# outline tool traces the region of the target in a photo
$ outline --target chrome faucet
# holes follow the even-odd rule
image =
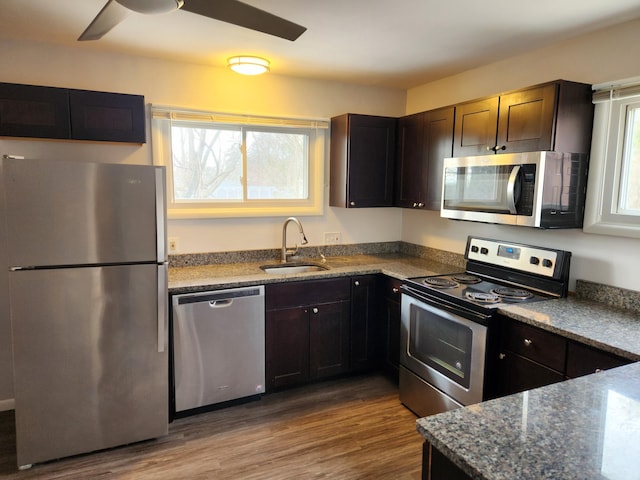
[[[288,217],[283,224],[282,237],[281,263],[287,263],[287,257],[296,255],[298,251],[298,243],[293,250],[288,250],[286,244],[286,237],[287,227],[290,222],[294,222],[298,226],[300,237],[301,244],[303,245],[309,243],[305,235],[301,224],[297,218],[293,217]]]

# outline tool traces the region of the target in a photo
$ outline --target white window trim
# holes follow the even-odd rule
[[[272,117],[188,110],[172,107],[152,105],[151,110],[151,136],[153,163],[166,167],[167,185],[167,215],[169,219],[187,219],[286,216],[296,215],[303,216],[324,215],[324,188],[325,158],[328,147],[329,137],[328,133],[329,121],[318,119],[307,119],[283,117]],[[178,203],[173,201],[173,186],[171,156],[171,120],[211,121],[266,126],[293,127],[315,129],[318,133],[310,146],[309,157],[309,198],[305,200],[287,200],[264,202],[260,205],[252,205],[248,202],[227,203],[214,206],[202,203]]]
[[[624,145],[626,106],[640,102],[640,77],[636,78],[594,86],[594,100],[595,105],[593,134],[590,159],[589,174],[583,226],[583,232],[627,237],[640,238],[640,216],[617,213],[618,197],[621,173],[622,151]]]

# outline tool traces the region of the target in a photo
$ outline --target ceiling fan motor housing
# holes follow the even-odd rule
[[[139,13],[146,14],[167,13],[183,7],[184,1],[182,0],[115,0],[120,4],[126,8]]]

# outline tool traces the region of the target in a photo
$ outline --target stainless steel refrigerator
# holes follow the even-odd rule
[[[166,435],[168,426],[167,276],[164,169],[160,167],[63,161],[3,159],[1,172],[3,196],[0,212],[4,211],[14,363],[14,384],[18,467],[40,462]]]

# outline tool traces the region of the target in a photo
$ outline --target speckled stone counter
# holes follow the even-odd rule
[[[463,271],[463,267],[398,253],[391,254],[357,255],[327,257],[324,263],[321,258],[304,258],[305,263],[313,263],[327,267],[325,271],[290,274],[267,274],[259,267],[265,265],[278,265],[276,260],[196,266],[169,268],[169,293],[179,293],[262,284],[357,275],[373,273],[382,273],[398,279]]]
[[[640,480],[640,362],[626,366],[509,396],[417,420],[417,428],[424,438],[473,479],[500,480],[575,480],[579,479],[624,480]]]
[[[611,353],[636,361],[640,360],[640,314],[632,310],[617,308],[587,300],[573,297],[569,298],[532,303],[524,305],[512,305],[499,308],[500,313],[509,317],[561,335]]]

